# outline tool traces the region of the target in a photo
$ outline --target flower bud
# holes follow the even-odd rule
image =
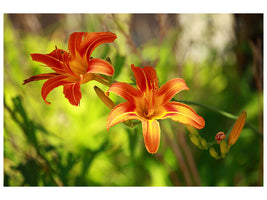
[[[201,138],[200,142],[202,146],[204,149],[208,149],[206,140],[202,138]]]
[[[113,109],[111,108],[115,107],[115,103],[107,96],[105,94],[99,87],[95,86],[94,89],[99,98],[103,101],[106,106],[108,106],[108,108]]]
[[[195,146],[200,147],[200,143],[197,137],[193,135],[190,134],[189,137],[191,141]]]
[[[214,158],[217,159],[221,158],[220,157],[216,151],[213,147],[210,147],[209,150],[210,155]]]
[[[199,134],[197,130],[193,127],[189,125],[186,125],[186,127],[191,134],[195,136],[199,136]]]
[[[227,152],[227,146],[225,140],[222,140],[220,143],[220,150],[223,157],[224,157],[224,156]]]
[[[111,61],[110,57],[106,57],[106,61],[112,65],[112,61]]]
[[[232,130],[231,130],[230,134],[228,138],[228,142],[229,148],[236,142],[244,126],[246,121],[247,115],[246,111],[243,111],[239,116],[234,125]]]
[[[225,132],[218,132],[215,137],[215,140],[217,140],[217,143],[220,144],[221,143],[221,139],[222,140],[227,136],[223,133]]]

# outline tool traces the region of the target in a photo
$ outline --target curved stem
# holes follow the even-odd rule
[[[178,102],[181,102],[182,103],[194,105],[208,109],[218,113],[219,114],[220,114],[228,118],[236,120],[239,117],[234,115],[233,115],[224,111],[214,108],[213,107],[198,103],[190,101],[186,101],[182,100]],[[177,101],[179,100],[173,99],[176,101]]]
[[[174,100],[181,103],[182,103],[194,105],[204,108],[211,110],[228,118],[236,120],[238,117],[238,116],[233,115],[229,113],[218,109],[213,107],[202,104],[196,102],[188,101],[181,100],[179,101],[175,99]],[[252,125],[248,122],[246,122],[246,125],[250,128],[255,132],[260,135],[261,135],[263,134],[259,131]]]
[[[95,74],[94,75],[94,80],[100,83],[109,87],[111,86],[111,83],[108,82],[108,80],[104,79],[105,78],[99,75]]]

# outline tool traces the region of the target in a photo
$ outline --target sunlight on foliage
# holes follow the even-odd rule
[[[263,186],[263,102],[262,51],[263,15],[204,14],[33,14],[4,14],[4,186]],[[99,98],[94,89],[95,85],[106,93],[113,83],[125,82],[135,87],[138,83],[131,68],[132,63],[137,67],[151,66],[149,74],[156,73],[160,87],[169,80],[177,78],[183,79],[189,89],[174,96],[170,101],[185,103],[205,120],[205,127],[199,130],[187,125],[186,117],[173,121],[161,116],[162,120],[158,116],[161,131],[157,153],[151,155],[146,149],[143,133],[143,128],[139,118],[114,125],[107,132],[107,122],[111,111]],[[89,57],[102,59],[106,65],[114,67],[114,74],[97,73],[101,80],[94,79],[80,85],[82,97],[79,102],[70,103],[70,97],[66,99],[61,86],[50,92],[46,99],[52,104],[47,105],[41,95],[41,89],[45,80],[32,81],[23,86],[23,81],[34,75],[55,72],[40,62],[33,61],[30,54],[48,54],[57,48],[69,52],[68,46],[69,38],[73,32],[110,32],[116,34],[117,39],[98,46]],[[247,115],[244,127],[235,144],[228,149],[227,139],[237,118],[244,111]],[[123,98],[111,92],[108,97],[117,105],[127,101]],[[220,130],[227,136],[217,143],[215,136]],[[142,120],[152,121],[153,115],[147,119],[144,113]],[[150,105],[144,98],[142,104],[135,106]],[[249,27],[238,30],[240,25]],[[152,98],[157,94],[154,87]],[[168,89],[177,90],[177,86]],[[76,62],[82,62],[81,57]]]

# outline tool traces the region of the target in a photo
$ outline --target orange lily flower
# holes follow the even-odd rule
[[[43,85],[41,93],[42,97],[47,105],[51,103],[46,100],[46,98],[50,91],[59,86],[63,86],[63,92],[65,96],[69,101],[73,105],[78,106],[82,96],[80,88],[80,85],[87,82],[92,80],[96,80],[104,84],[107,83],[103,77],[97,74],[100,74],[112,76],[114,73],[114,69],[111,64],[101,59],[97,58],[91,58],[91,55],[94,49],[100,44],[113,42],[116,38],[116,34],[109,32],[94,32],[90,33],[86,32],[75,32],[70,35],[68,43],[68,52],[57,48],[48,54],[31,54],[32,60],[43,63],[47,67],[49,67],[55,71],[54,73],[48,73],[36,75],[24,80],[24,84],[34,81],[48,79]]]
[[[160,142],[160,128],[158,119],[163,119],[170,118],[181,123],[190,125],[198,129],[204,128],[205,124],[204,119],[196,113],[193,109],[186,105],[178,102],[170,101],[173,97],[176,94],[182,90],[186,90],[190,89],[186,85],[184,80],[179,78],[172,79],[159,88],[158,85],[158,81],[155,69],[154,68],[147,66],[143,68],[132,66],[131,67],[136,80],[137,88],[134,87],[127,83],[119,82],[112,84],[107,93],[112,92],[124,98],[127,102],[122,103],[114,107],[108,117],[106,125],[108,131],[110,127],[127,120],[136,119],[141,121],[142,125],[144,141],[146,148],[149,153],[156,153],[158,150]]]

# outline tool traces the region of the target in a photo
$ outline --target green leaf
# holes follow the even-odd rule
[[[117,54],[115,58],[115,64],[113,65],[115,72],[113,76],[113,79],[115,79],[120,73],[125,62],[125,56],[121,56],[120,54]]]

